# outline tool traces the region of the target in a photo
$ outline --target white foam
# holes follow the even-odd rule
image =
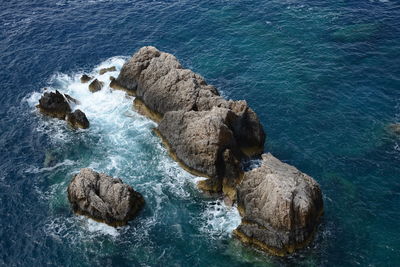
[[[240,215],[236,206],[230,207],[226,206],[222,200],[217,200],[215,201],[211,201],[207,203],[207,207],[203,213],[203,222],[201,228],[202,231],[205,232],[214,238],[220,238],[229,235],[231,235],[232,231],[238,227],[241,221]]]
[[[25,170],[25,172],[30,173],[39,173],[43,172],[52,171],[62,166],[71,166],[75,164],[75,161],[69,160],[68,159],[62,162],[58,163],[55,165],[51,167],[38,168],[36,167],[31,167]]]
[[[113,237],[117,237],[119,234],[118,230],[115,228],[104,223],[100,223],[95,221],[91,219],[87,219],[84,217],[81,218],[87,220],[87,227],[88,231],[112,236]]]
[[[134,226],[141,228],[137,238],[144,238],[151,228],[163,219],[165,207],[169,203],[168,199],[171,195],[175,198],[193,200],[192,192],[197,182],[206,178],[193,176],[184,170],[174,161],[170,157],[158,138],[151,132],[156,124],[132,110],[133,97],[127,96],[124,91],[112,90],[109,86],[111,76],[117,77],[120,70],[126,58],[120,57],[113,57],[103,62],[85,74],[104,82],[103,90],[93,93],[88,90],[89,83],[81,83],[80,78],[84,72],[78,72],[71,75],[60,73],[53,75],[49,81],[48,91],[57,90],[78,100],[79,104],[73,106],[72,109],[81,109],[86,115],[90,123],[89,129],[78,132],[70,129],[64,121],[44,117],[40,115],[37,130],[47,134],[51,141],[59,146],[68,146],[78,138],[88,138],[87,140],[96,140],[96,144],[91,147],[90,159],[66,160],[51,167],[38,167],[27,170],[35,173],[52,171],[63,166],[73,166],[69,172],[77,172],[82,165],[120,178],[144,194],[148,201],[154,201],[155,206],[151,206],[152,218],[139,218],[135,220],[139,225]],[[226,237],[241,221],[236,207],[229,208],[221,201],[209,201],[200,219],[202,223],[199,227],[213,238]],[[73,239],[70,233],[66,233],[69,228],[75,238],[89,236],[106,235],[114,238],[118,237],[121,230],[83,217],[74,216],[61,219],[56,216],[47,226],[49,231],[58,236],[67,235],[69,239]],[[55,200],[65,193],[68,178],[66,180],[48,189],[48,195],[52,195]],[[38,113],[35,107],[39,100],[42,92],[35,92],[25,99],[34,112]],[[108,68],[115,65],[116,71],[99,74],[100,68]],[[80,132],[86,133],[82,137],[78,137]],[[149,153],[154,156],[149,158]]]

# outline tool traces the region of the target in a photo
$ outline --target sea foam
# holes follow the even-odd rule
[[[44,132],[55,146],[67,147],[76,142],[78,138],[83,138],[83,144],[88,140],[96,140],[90,151],[89,155],[83,155],[74,160],[66,159],[50,167],[33,167],[27,171],[34,172],[51,172],[62,166],[71,168],[67,173],[76,173],[80,167],[89,167],[101,172],[120,178],[143,194],[152,213],[152,218],[136,218],[138,228],[143,238],[166,217],[166,206],[171,197],[188,201],[194,201],[193,190],[197,191],[196,182],[205,178],[191,175],[181,168],[176,162],[172,160],[158,138],[151,131],[157,124],[134,111],[132,103],[134,98],[126,95],[124,91],[112,90],[109,86],[111,75],[116,78],[126,58],[122,57],[113,57],[103,62],[86,74],[103,82],[105,87],[100,91],[92,93],[88,90],[88,83],[81,83],[80,78],[83,72],[79,72],[69,75],[61,73],[54,74],[49,81],[48,91],[57,90],[79,100],[79,105],[73,105],[71,109],[80,109],[85,113],[90,123],[90,128],[86,130],[72,130],[62,121],[45,117],[39,114],[35,107],[44,91],[40,92],[34,92],[25,99],[34,112],[39,116],[37,131]],[[211,238],[226,238],[241,221],[236,207],[227,207],[221,200],[203,200],[206,204],[197,224],[198,230]],[[81,238],[105,235],[115,238],[119,236],[119,230],[81,216],[63,219],[55,212],[54,217],[50,218],[46,229],[54,235],[68,235],[68,230],[77,233],[70,238]],[[53,195],[53,201],[57,201],[64,193],[69,180],[67,177],[60,185],[49,188],[45,195]],[[115,66],[116,70],[99,76],[99,69]],[[134,238],[139,238],[137,233]]]

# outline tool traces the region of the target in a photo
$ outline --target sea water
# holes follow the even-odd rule
[[[21,266],[65,265],[76,266],[102,265],[129,266],[277,266],[281,265],[330,266],[382,265],[395,266],[400,264],[400,142],[389,126],[400,121],[400,7],[397,1],[136,1],[113,0],[95,1],[65,0],[51,1],[35,0],[31,1],[2,1],[0,12],[0,249],[0,265]],[[325,213],[313,242],[303,250],[284,258],[273,257],[243,245],[232,236],[230,232],[241,222],[236,207],[228,208],[221,199],[208,197],[197,189],[196,183],[200,178],[188,173],[169,157],[166,150],[152,130],[157,124],[135,112],[132,105],[134,98],[108,87],[110,76],[117,76],[123,64],[136,50],[145,45],[153,45],[176,56],[186,68],[192,69],[218,88],[225,98],[245,99],[257,113],[267,133],[265,150],[314,177],[320,184],[324,195]],[[65,191],[72,176],[85,166],[120,178],[145,196],[145,208],[128,226],[115,228],[72,213]],[[69,94],[81,102],[71,108],[84,110],[90,122],[89,130],[73,130],[64,122],[41,115],[35,107],[45,88]],[[100,92],[92,93],[79,81],[83,72],[102,81],[106,84]],[[98,75],[99,69],[116,65],[116,71]]]

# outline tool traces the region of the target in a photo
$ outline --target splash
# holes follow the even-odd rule
[[[79,104],[71,106],[73,110],[78,108],[84,112],[90,122],[90,128],[86,130],[72,130],[65,122],[45,117],[39,114],[35,107],[39,100],[42,92],[34,92],[25,99],[32,109],[39,117],[37,130],[47,135],[54,146],[62,148],[69,153],[67,157],[52,166],[41,167],[35,166],[27,170],[36,173],[56,173],[61,167],[68,175],[78,172],[80,167],[88,167],[122,179],[144,195],[150,217],[140,216],[134,222],[139,224],[141,238],[135,233],[135,239],[144,238],[148,243],[152,243],[152,238],[149,233],[155,228],[163,225],[165,218],[173,216],[167,213],[176,209],[170,200],[196,202],[195,196],[201,194],[196,187],[196,182],[204,178],[193,176],[185,171],[175,162],[170,158],[158,137],[153,134],[152,128],[157,127],[155,123],[135,112],[132,105],[134,98],[121,91],[111,89],[109,85],[111,75],[116,78],[126,58],[122,57],[113,57],[103,62],[86,74],[104,83],[103,90],[93,93],[88,90],[88,83],[81,83],[80,78],[84,72],[78,72],[70,75],[58,73],[49,79],[48,91],[56,90],[69,95],[78,100]],[[226,238],[240,222],[240,217],[235,207],[230,208],[225,206],[222,201],[206,201],[196,226],[200,232],[212,239],[221,238]],[[118,238],[121,229],[116,229],[83,217],[76,218],[77,216],[61,219],[55,208],[53,217],[49,219],[46,231],[58,237],[66,236],[70,239],[107,235],[113,238]],[[61,205],[61,209],[68,210],[69,206],[65,196],[65,192],[69,179],[68,177],[48,188],[44,195],[50,195],[49,202],[62,202],[54,206]],[[116,66],[116,71],[99,74],[100,69]],[[124,231],[133,231],[129,225]],[[75,232],[70,236],[69,231]],[[58,201],[61,197],[65,201]]]

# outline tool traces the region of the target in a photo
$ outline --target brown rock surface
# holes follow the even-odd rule
[[[76,129],[79,128],[85,129],[89,127],[89,122],[85,114],[80,110],[78,109],[73,112],[68,114],[67,113],[66,120],[72,127]]]
[[[323,203],[321,191],[317,182],[309,176],[301,172],[294,167],[280,161],[270,154],[264,154],[261,166],[249,172],[245,173],[243,180],[238,189],[238,204],[242,217],[242,223],[234,232],[243,242],[255,245],[262,249],[278,255],[284,255],[293,251],[297,248],[304,246],[312,237],[317,225],[319,217],[323,211]]]
[[[42,113],[48,116],[64,120],[66,115],[70,112],[71,112],[71,109],[66,99],[63,94],[62,94],[58,91],[54,92],[45,92],[42,96],[39,101],[39,105],[37,106]]]
[[[94,93],[95,92],[100,91],[104,85],[104,83],[96,79],[89,84],[89,88],[90,92]]]
[[[160,134],[168,144],[172,153],[186,166],[195,172],[199,172],[210,178],[200,185],[203,190],[214,192],[219,192],[222,188],[222,182],[224,177],[234,185],[241,173],[240,163],[237,159],[240,155],[233,133],[228,126],[235,114],[230,110],[223,108],[214,108],[209,111],[172,111],[165,114],[158,127],[158,130]],[[228,155],[224,157],[225,150]]]
[[[130,186],[123,183],[121,179],[111,177],[105,174],[96,172],[89,168],[85,168],[75,175],[68,187],[68,198],[74,211],[100,221],[104,222],[113,226],[125,225],[128,221],[132,219],[144,205],[144,198]]]

